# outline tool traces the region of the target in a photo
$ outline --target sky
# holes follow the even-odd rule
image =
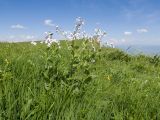
[[[160,45],[160,0],[0,0],[0,41],[29,41],[33,40],[44,39],[44,32],[49,31],[55,32],[54,25],[59,25],[63,30],[68,31],[73,31],[74,27],[75,20],[77,17],[81,17],[85,20],[85,24],[83,29],[90,34],[93,34],[95,28],[101,28],[107,32],[107,36],[103,40],[103,42],[112,42],[117,45]],[[64,39],[55,34],[53,35],[58,39]]]

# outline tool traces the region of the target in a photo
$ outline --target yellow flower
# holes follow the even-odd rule
[[[5,60],[6,64],[9,64],[9,62],[6,58]]]
[[[108,78],[107,76],[108,80],[111,80],[111,78],[108,74]]]

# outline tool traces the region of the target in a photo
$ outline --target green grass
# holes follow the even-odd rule
[[[59,50],[55,44],[50,49],[40,43],[36,46],[34,46],[29,43],[0,43],[0,120],[79,120],[156,120],[160,119],[160,57],[158,56],[151,57],[143,55],[131,56],[117,49],[105,48],[98,49],[95,53],[88,42],[85,46],[81,42],[75,43],[71,50],[67,49],[66,42],[62,42],[62,48]]]

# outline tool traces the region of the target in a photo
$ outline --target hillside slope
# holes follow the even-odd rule
[[[21,119],[34,120],[36,119],[41,120],[54,119],[59,120],[63,119],[68,120],[80,120],[84,119],[89,120],[125,120],[138,120],[143,119],[147,120],[156,119],[160,119],[160,74],[160,56],[149,57],[144,55],[131,56],[117,49],[107,48],[103,47],[100,49],[97,45],[94,49],[91,44],[87,42],[61,42],[61,49],[55,44],[49,48],[45,45],[39,43],[35,46],[28,43],[0,43],[0,119],[7,119],[12,120]]]

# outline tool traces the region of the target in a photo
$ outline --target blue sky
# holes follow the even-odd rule
[[[91,34],[94,30],[94,28],[99,27],[106,31],[108,34],[102,41],[109,41],[114,43],[118,45],[121,44],[125,44],[129,45],[133,44],[154,45],[160,44],[160,33],[159,35],[160,29],[160,0],[0,0],[0,41],[6,41],[4,40],[13,41],[18,41],[38,39],[43,39],[45,31],[55,31],[54,27],[52,27],[52,24],[58,25],[65,30],[72,31],[74,27],[74,22],[76,17],[81,17],[85,19],[85,25],[83,29]],[[45,20],[52,20],[51,25],[45,24]],[[56,34],[55,37],[59,37]]]

